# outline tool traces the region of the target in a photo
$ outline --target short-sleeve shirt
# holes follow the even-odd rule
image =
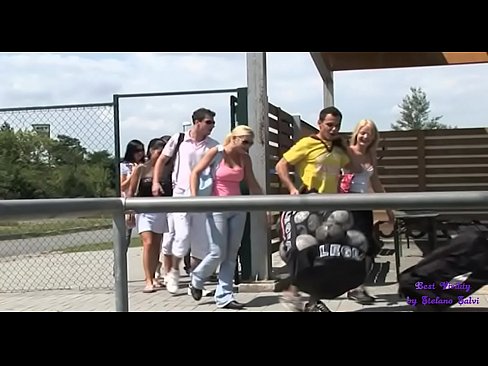
[[[175,190],[179,190],[181,192],[189,192],[190,186],[190,176],[192,170],[208,150],[218,145],[217,141],[209,137],[199,142],[195,141],[190,135],[190,131],[187,131],[176,155],[172,177]],[[172,136],[164,148],[162,154],[168,157],[172,157],[174,155],[180,133],[178,133]]]
[[[295,170],[301,179],[302,183],[310,189],[315,189],[320,193],[337,193],[340,174],[340,170],[346,166],[349,162],[349,158],[345,152],[341,149],[336,147],[332,148],[332,144],[329,145],[330,152],[326,149],[323,142],[317,139],[310,137],[305,137],[300,140],[285,153],[283,157],[287,162],[295,167]]]
[[[132,173],[134,165],[134,164],[127,162],[124,162],[120,163],[120,175],[129,177]]]
[[[125,161],[124,161],[120,163],[120,173],[121,177],[124,176],[128,177],[127,178],[131,176],[135,166],[135,164]],[[126,191],[122,192],[122,196],[125,196],[127,192],[127,189]]]

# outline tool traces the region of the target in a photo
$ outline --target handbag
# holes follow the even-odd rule
[[[197,195],[200,196],[211,196],[213,187],[216,169],[222,160],[223,156],[224,146],[219,144],[217,147],[217,153],[205,173],[202,172],[200,175],[199,184]]]
[[[339,193],[349,193],[354,176],[354,174],[352,173],[345,173],[340,176],[339,191]]]

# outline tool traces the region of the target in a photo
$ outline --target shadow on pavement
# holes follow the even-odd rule
[[[253,299],[244,305],[247,307],[262,307],[277,304],[279,303],[279,298],[276,296],[260,296]]]

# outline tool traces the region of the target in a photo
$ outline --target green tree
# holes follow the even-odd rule
[[[101,197],[114,196],[115,192],[115,161],[113,156],[106,150],[91,152],[87,156],[87,160],[89,167],[87,174],[95,185],[96,196]]]
[[[0,198],[9,199],[88,197],[99,197],[114,196],[115,176],[114,171],[114,159],[108,151],[96,151],[88,153],[78,139],[62,135],[54,139],[38,134],[33,131],[14,130],[8,124],[4,123],[0,127]]]
[[[86,149],[82,146],[80,140],[64,135],[58,135],[51,148],[51,157],[54,164],[63,164],[76,165],[80,164],[84,162],[86,153]]]
[[[442,129],[452,128],[452,127],[439,122],[442,116],[430,118],[430,103],[427,99],[426,93],[420,88],[410,87],[410,95],[405,96],[401,103],[398,107],[401,109],[400,113],[401,117],[395,123],[391,125],[391,128],[398,131],[409,130]]]

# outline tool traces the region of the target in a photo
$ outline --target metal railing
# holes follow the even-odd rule
[[[113,235],[115,290],[115,303],[116,311],[129,311],[125,227],[124,213],[128,210],[139,212],[197,212],[220,211],[253,211],[314,209],[329,210],[343,209],[348,210],[381,209],[405,209],[417,210],[437,208],[449,209],[488,208],[488,190],[477,192],[434,192],[398,193],[373,193],[353,195],[326,194],[318,195],[301,195],[293,196],[283,195],[253,196],[178,198],[165,197],[159,198],[116,198],[82,199],[26,200],[6,200],[0,201],[0,220],[23,219],[32,219],[73,215],[102,214],[112,215],[114,228]],[[250,243],[255,246],[263,243]]]

